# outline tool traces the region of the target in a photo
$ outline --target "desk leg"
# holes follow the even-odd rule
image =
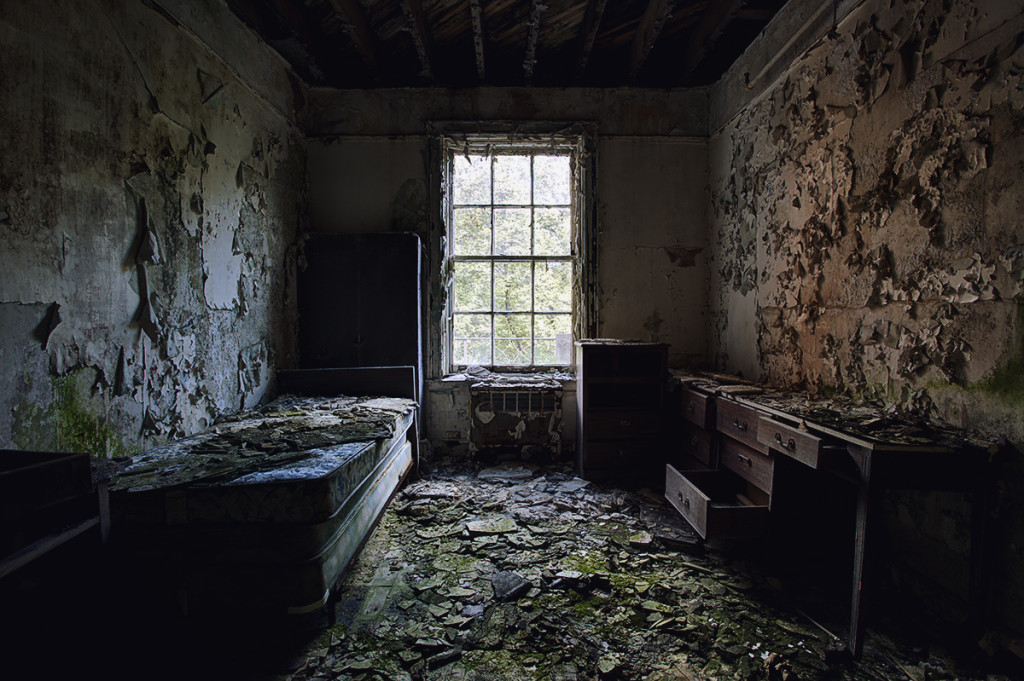
[[[860,480],[857,489],[857,500],[853,560],[853,576],[849,631],[847,643],[851,654],[855,656],[859,655],[862,642],[862,599],[868,518],[871,497],[870,482],[871,454],[870,450],[860,450],[859,457]]]

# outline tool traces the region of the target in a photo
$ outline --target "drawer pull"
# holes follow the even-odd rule
[[[690,508],[690,502],[688,497],[684,497],[682,491],[677,491],[677,498],[682,504],[686,508]]]
[[[786,449],[795,450],[796,446],[795,440],[791,438],[784,442],[782,437],[780,433],[775,433],[775,440],[778,445]]]
[[[688,411],[691,413],[695,412],[696,408],[696,406],[694,402],[688,402],[687,407]]]
[[[742,454],[737,454],[737,458],[743,463],[744,463],[749,466],[752,466],[752,462],[751,458]]]
[[[733,422],[734,427],[741,431],[746,431],[748,427],[747,422],[741,422],[734,417]]]
[[[692,435],[690,440],[690,444],[691,448],[696,448],[697,445],[699,441],[699,439],[697,435]]]

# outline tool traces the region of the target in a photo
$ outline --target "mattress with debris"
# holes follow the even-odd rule
[[[238,415],[201,434],[177,440],[135,456],[128,465],[115,473],[110,483],[113,539],[136,555],[161,564],[187,582],[177,586],[194,605],[225,604],[243,596],[249,604],[294,611],[317,606],[358,547],[412,463],[412,449],[407,433],[413,422],[416,405],[411,399],[350,397],[317,398],[285,396],[261,408]]]

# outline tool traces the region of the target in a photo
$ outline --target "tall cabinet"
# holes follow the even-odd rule
[[[592,480],[639,481],[663,475],[664,465],[660,447],[663,431],[667,353],[667,344],[605,339],[589,339],[576,342],[578,470],[581,477]]]

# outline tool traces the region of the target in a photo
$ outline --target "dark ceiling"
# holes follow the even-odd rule
[[[705,85],[716,81],[757,35],[786,0],[226,0],[234,12],[291,63],[296,72],[311,85],[350,88],[432,86],[441,87],[500,86],[607,87],[630,86],[665,88]]]

